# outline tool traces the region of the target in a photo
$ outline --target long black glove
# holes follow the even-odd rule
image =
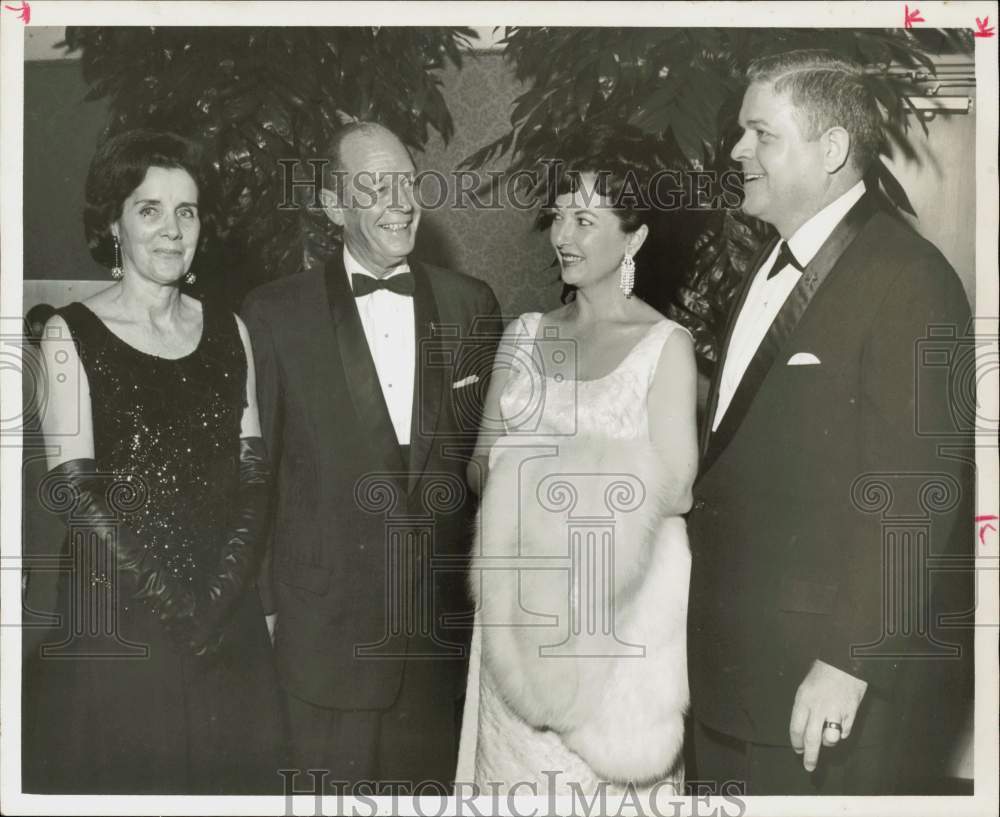
[[[142,486],[134,486],[115,475],[99,472],[93,458],[81,458],[65,462],[52,469],[42,481],[42,504],[60,515],[66,525],[86,528],[92,539],[112,549],[103,559],[91,559],[89,563],[108,565],[103,571],[84,578],[94,585],[116,586],[119,598],[143,600],[166,626],[192,616],[194,609],[194,596],[188,589],[176,582],[169,581],[167,570],[149,554],[143,542],[129,526],[118,521],[124,507],[142,502],[143,496],[133,493]]]
[[[188,637],[188,645],[197,654],[213,653],[221,642],[224,625],[244,592],[252,585],[260,562],[260,546],[266,523],[269,495],[270,469],[263,440],[258,437],[240,439],[239,487],[234,505],[230,511],[225,538],[216,569],[201,586],[195,600],[195,608]]]

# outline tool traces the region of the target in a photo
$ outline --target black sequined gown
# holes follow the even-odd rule
[[[246,592],[227,627],[220,651],[211,657],[199,657],[176,647],[146,602],[120,597],[99,613],[100,593],[87,586],[85,564],[59,577],[59,604],[62,623],[25,667],[23,719],[24,791],[95,793],[280,793],[284,757],[280,699],[265,622],[255,590]],[[97,470],[108,475],[113,507],[148,546],[150,558],[168,570],[173,582],[193,583],[217,566],[229,509],[237,488],[240,421],[245,401],[246,361],[233,314],[205,305],[202,338],[194,352],[175,361],[143,353],[118,338],[84,305],[75,303],[59,311],[70,328],[89,381]]]

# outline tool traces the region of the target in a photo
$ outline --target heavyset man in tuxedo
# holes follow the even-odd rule
[[[900,765],[914,762],[900,739],[933,729],[933,704],[962,692],[935,688],[929,679],[948,675],[962,664],[941,645],[959,640],[936,629],[939,611],[925,592],[941,589],[934,575],[902,603],[907,613],[930,620],[930,633],[899,621],[900,588],[910,587],[914,557],[972,548],[972,476],[967,460],[941,452],[955,422],[947,388],[919,389],[920,343],[939,329],[961,337],[969,323],[969,308],[960,281],[941,254],[886,208],[863,180],[878,155],[882,119],[859,66],[825,51],[797,51],[758,60],[751,66],[740,116],[742,136],[731,153],[745,172],[745,212],[773,225],[780,236],[764,248],[735,303],[706,415],[701,470],[688,523],[693,554],[688,641],[697,779],[745,782],[748,795],[909,793],[899,790]],[[927,520],[924,545],[887,537],[889,519]],[[946,776],[947,757],[933,757],[939,776]],[[940,501],[928,500],[936,485]]]
[[[464,578],[474,504],[462,478],[475,435],[486,377],[481,364],[493,360],[489,330],[477,336],[477,320],[495,317],[500,310],[490,287],[474,278],[409,260],[421,215],[412,187],[415,165],[397,136],[375,123],[355,123],[340,131],[329,151],[332,162],[321,198],[328,217],[342,230],[343,251],[330,258],[324,269],[304,272],[267,284],[249,295],[243,313],[253,341],[263,431],[277,474],[268,558],[258,586],[274,628],[276,660],[286,696],[295,767],[328,771],[326,792],[333,781],[451,782],[455,766],[468,630],[447,617],[465,610]],[[311,789],[309,779],[295,787]]]

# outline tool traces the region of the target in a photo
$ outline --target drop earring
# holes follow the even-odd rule
[[[184,277],[184,282],[188,285],[193,285],[196,281],[196,274],[189,271]]]
[[[620,278],[619,287],[626,298],[631,298],[635,279],[635,263],[631,253],[626,252],[620,265]]]
[[[124,274],[124,270],[122,266],[120,244],[117,235],[112,234],[114,255],[113,264],[110,271],[111,277],[117,281],[122,279]]]

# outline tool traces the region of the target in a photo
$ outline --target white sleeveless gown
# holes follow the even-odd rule
[[[504,615],[507,609],[478,584],[485,575],[499,583],[502,572],[481,569],[489,560],[474,560],[470,583],[479,594],[456,781],[480,786],[521,784],[521,792],[568,794],[627,791],[625,787],[672,796],[683,793],[682,716],[687,707],[686,614],[690,558],[683,519],[655,514],[655,496],[646,496],[646,510],[632,515],[638,522],[619,523],[614,536],[615,560],[614,632],[619,642],[630,645],[628,657],[537,659],[539,644],[578,644],[577,653],[586,653],[586,634],[567,642],[566,630],[483,627],[484,615]],[[509,556],[528,552],[521,538],[545,539],[540,549],[565,553],[567,515],[555,529],[534,505],[558,498],[545,474],[525,459],[529,447],[553,443],[561,453],[543,462],[550,471],[582,473],[578,486],[596,482],[589,499],[609,499],[607,469],[638,475],[649,494],[655,494],[656,479],[642,470],[650,452],[647,396],[663,345],[673,331],[687,331],[667,318],[653,325],[614,371],[598,380],[583,381],[547,376],[559,361],[566,342],[535,340],[541,313],[522,314],[516,340],[518,352],[499,402],[507,428],[532,429],[533,435],[513,434],[501,439],[490,455],[490,474],[480,516],[479,552],[511,534],[496,531],[516,515],[520,530]],[[574,591],[565,571],[532,573],[507,589],[509,598],[517,597],[516,615],[558,614]],[[508,497],[490,497],[506,464],[517,481],[536,475],[538,484],[514,488],[516,511]],[[519,448],[521,465],[512,465],[509,448]],[[643,548],[631,540],[649,539]],[[593,765],[614,771],[602,774]],[[644,646],[637,658],[634,645]],[[578,504],[588,498],[574,495]]]

